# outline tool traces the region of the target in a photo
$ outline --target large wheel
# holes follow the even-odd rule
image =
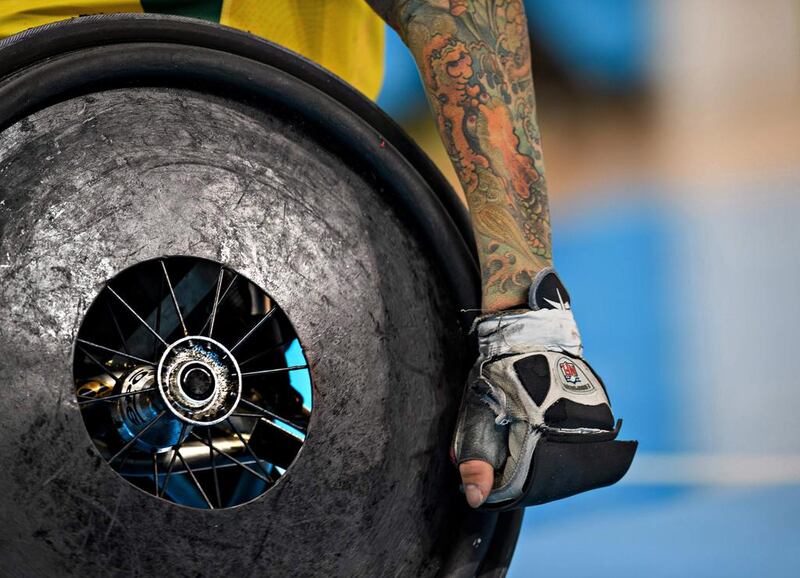
[[[502,573],[512,552],[520,517],[470,513],[465,506],[446,452],[470,355],[459,310],[477,305],[477,276],[466,220],[440,176],[397,128],[342,83],[286,51],[242,33],[187,20],[126,16],[82,19],[29,33],[0,44],[0,310],[0,412],[0,486],[0,574],[19,576],[80,575],[414,575]]]

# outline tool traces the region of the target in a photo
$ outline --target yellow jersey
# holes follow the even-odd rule
[[[384,24],[364,0],[0,0],[0,38],[15,34],[26,29],[82,15],[109,13],[160,13],[202,18],[258,35],[298,53],[328,69],[373,99],[377,97],[383,77]]]

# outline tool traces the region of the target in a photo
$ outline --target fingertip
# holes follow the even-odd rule
[[[466,484],[464,487],[464,491],[466,499],[468,503],[472,508],[476,508],[480,506],[484,501],[484,496],[482,492],[478,486],[474,484]]]
[[[494,481],[494,472],[493,467],[489,463],[479,460],[471,460],[463,462],[459,465],[459,469],[464,487],[465,496],[469,505],[474,508],[479,507],[483,503],[490,493],[492,489]]]

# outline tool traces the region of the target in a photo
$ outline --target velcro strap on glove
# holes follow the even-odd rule
[[[480,357],[487,358],[538,351],[563,351],[580,358],[582,354],[581,338],[572,311],[568,309],[542,309],[537,311],[526,310],[507,312],[479,319],[476,324]]]

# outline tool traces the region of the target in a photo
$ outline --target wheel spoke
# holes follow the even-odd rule
[[[244,342],[264,323],[272,316],[276,309],[277,308],[273,307],[242,337],[233,347],[230,348],[230,352],[232,353]]]
[[[150,387],[142,390],[132,391],[100,397],[89,397],[79,393],[77,397],[86,398],[85,400],[81,400],[77,403],[82,406],[98,402],[108,401],[112,401],[116,399],[138,395],[148,392],[156,391],[156,387]]]
[[[239,374],[243,377],[258,375],[264,375],[284,373],[286,372],[304,369],[308,369],[308,365],[298,365],[296,366],[290,366],[288,367],[271,369],[254,371],[250,372],[243,372]]]
[[[164,282],[163,278],[159,278],[159,292],[157,298],[157,303],[155,317],[155,332],[160,335],[161,327],[162,307]],[[158,349],[158,341],[153,339],[152,355],[153,359],[157,357]]]
[[[173,453],[169,464],[167,473],[159,497],[163,497],[165,495],[167,488],[173,469],[177,456],[177,452],[182,446],[185,434],[188,424],[184,423],[182,425],[178,443],[172,448]]]
[[[260,422],[269,426],[283,434],[290,436],[296,440],[302,443],[305,439],[281,427],[277,424],[264,416],[254,415],[256,416],[249,416],[263,421]],[[235,417],[246,417],[242,415],[231,414]],[[295,426],[290,426],[292,427],[296,429]]]
[[[121,342],[122,347],[126,354],[128,353],[127,342],[121,329],[119,325],[118,320],[111,306],[111,301],[105,299],[106,306],[108,310]]]
[[[201,485],[195,476],[192,470],[181,454],[179,449],[176,451],[178,458],[181,462],[196,487],[200,493],[210,509],[215,509],[212,503],[211,503]]]
[[[158,496],[159,491],[158,472],[158,454],[153,450],[152,456],[153,466],[154,488],[154,495]]]
[[[119,469],[118,470],[123,477],[126,475],[123,472],[125,466],[127,462],[130,455],[131,454],[126,454],[121,461],[119,465]]]
[[[172,284],[163,259],[161,259],[160,262],[164,276],[170,292],[171,298],[179,320],[185,337],[189,335],[186,327]],[[160,308],[160,301],[159,306]]]
[[[210,326],[208,334],[208,337],[211,337],[213,333],[215,320],[216,318],[222,283],[224,272],[224,268],[221,265],[216,285],[214,300],[211,314],[210,319]]]
[[[115,384],[115,385],[119,385],[120,381],[119,378],[109,371],[107,367],[84,349],[85,348],[80,347],[79,350],[95,364],[102,372],[111,377]]]
[[[226,298],[228,296],[229,292],[238,278],[238,274],[234,274],[234,276],[227,286],[221,297],[216,301],[217,310]],[[211,322],[211,316],[209,316],[205,323],[198,334],[202,335],[206,328]]]
[[[270,480],[243,463],[226,452],[210,444],[205,440],[193,432],[190,435],[208,447],[213,451],[225,457],[260,479],[270,484]]]
[[[218,507],[222,507],[222,503],[220,495],[220,490],[214,452],[214,448],[212,438],[211,428],[210,426],[206,428],[206,431],[209,449],[209,458],[211,462],[214,484],[216,501]]]
[[[77,342],[121,356],[133,360],[149,365],[154,366],[157,364],[152,361],[139,357],[130,354],[126,352],[123,352],[109,348],[105,346],[94,343],[80,338],[76,338],[76,342]]]
[[[129,310],[142,325],[160,341],[166,346],[168,345],[154,329],[141,317],[139,315],[114,289],[107,285],[107,289]]]
[[[244,366],[261,357],[273,352],[277,349],[285,346],[291,342],[283,341],[262,351],[239,363],[240,368]]]
[[[245,439],[239,430],[230,418],[226,418],[227,423],[235,433],[238,438],[242,443],[247,451],[255,461],[256,463],[266,476],[272,478],[270,474],[263,465],[258,457],[252,449],[249,443]]]
[[[298,425],[289,420],[282,417],[245,399],[240,399],[241,402],[264,415],[264,416],[278,420],[298,430],[305,434],[307,429]],[[263,417],[261,416],[251,416],[247,414],[238,414],[234,413],[233,415],[244,417]]]
[[[135,442],[158,422],[165,414],[167,410],[163,410],[138,433],[130,440],[115,454],[108,461],[109,464],[113,463],[116,459],[126,452]]]

